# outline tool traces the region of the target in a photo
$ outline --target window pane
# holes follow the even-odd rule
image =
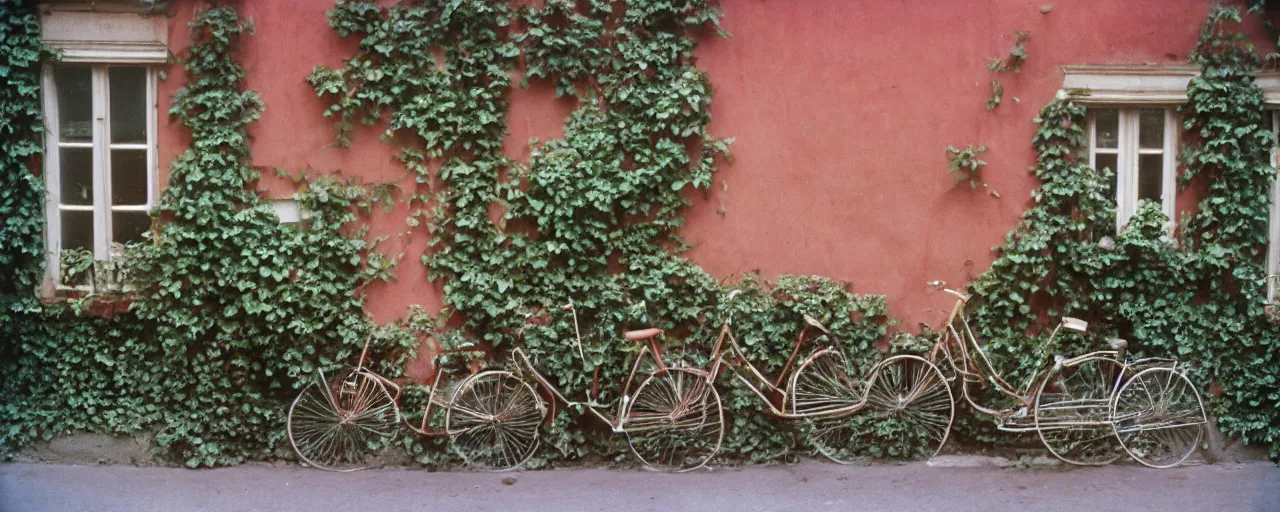
[[[94,214],[90,211],[62,211],[61,216],[62,249],[80,249],[93,250],[93,228]]]
[[[112,205],[147,205],[148,193],[146,157],[148,153],[144,150],[111,150],[111,173]]]
[[[90,142],[92,138],[92,100],[91,69],[86,66],[57,66],[54,72],[54,78],[57,94],[60,140],[67,142]]]
[[[1157,154],[1139,156],[1138,195],[1139,200],[1147,200],[1160,201],[1162,196],[1163,166],[1163,155]]]
[[[1096,147],[1103,148],[1118,148],[1118,130],[1119,126],[1118,117],[1118,111],[1114,109],[1098,109],[1094,111],[1094,118],[1096,134]]]
[[[1109,176],[1105,183],[1106,188],[1103,193],[1109,197],[1115,198],[1115,186],[1117,178],[1117,154],[1095,154],[1095,167],[1101,172],[1106,169],[1105,174]]]
[[[1108,154],[1100,153],[1095,155],[1095,168],[1100,171],[1104,169],[1109,169],[1109,174],[1114,175],[1117,173],[1117,154]]]
[[[1141,148],[1158,149],[1163,147],[1164,137],[1164,111],[1160,109],[1141,109],[1139,112],[1139,143]]]
[[[61,148],[60,153],[60,184],[61,204],[72,205],[93,205],[93,173],[92,148]]]
[[[141,241],[143,233],[150,229],[151,221],[150,214],[146,212],[127,211],[113,212],[112,233],[112,243],[124,243]]]
[[[108,70],[110,116],[110,143],[146,143],[146,72],[144,67],[113,67]]]

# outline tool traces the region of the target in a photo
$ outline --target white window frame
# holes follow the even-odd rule
[[[58,291],[91,288],[86,286],[70,287],[61,282],[62,210],[94,211],[94,238],[92,246],[95,261],[111,261],[112,211],[151,211],[159,196],[158,157],[158,66],[168,63],[168,19],[163,16],[141,16],[138,5],[89,2],[42,3],[41,20],[41,36],[46,44],[61,53],[61,62],[45,64],[42,71],[43,107],[46,129],[43,174],[46,187],[45,237],[47,270],[43,290],[46,297],[54,296]],[[108,129],[110,124],[108,68],[114,66],[145,66],[145,110],[147,137],[145,143],[110,144]],[[57,65],[85,65],[91,67],[92,139],[88,142],[63,142],[60,138],[57,86],[54,73]],[[111,206],[111,153],[112,149],[146,150],[147,201],[145,205]],[[93,205],[62,205],[60,149],[69,147],[92,148]]]
[[[1266,285],[1266,299],[1269,304],[1276,301],[1277,283],[1269,277],[1280,272],[1280,176],[1273,176],[1271,191],[1271,203],[1270,207],[1266,269],[1267,274]],[[1280,137],[1280,110],[1269,109],[1264,113],[1271,118],[1271,132]],[[1275,169],[1280,163],[1280,146],[1270,150],[1270,165]]]
[[[1138,209],[1138,174],[1140,156],[1146,154],[1162,154],[1161,202],[1163,211],[1170,221],[1170,229],[1176,222],[1176,180],[1178,132],[1179,120],[1173,107],[1154,105],[1097,105],[1093,108],[1113,109],[1118,112],[1117,148],[1097,148],[1097,128],[1093,111],[1088,116],[1089,150],[1089,165],[1096,169],[1096,158],[1099,152],[1108,153],[1114,152],[1117,156],[1116,183],[1115,189],[1117,206],[1116,217],[1116,230],[1121,231]],[[1164,112],[1163,148],[1139,148],[1139,109],[1158,109]]]
[[[46,127],[46,152],[44,158],[44,176],[46,187],[46,246],[48,253],[49,278],[56,289],[74,289],[61,282],[62,223],[62,211],[94,211],[94,229],[93,252],[96,261],[111,261],[112,213],[124,211],[151,211],[158,196],[157,97],[157,79],[155,67],[147,63],[130,63],[117,57],[107,62],[76,62],[89,66],[91,70],[92,102],[92,138],[90,142],[66,142],[60,140],[60,133],[57,88],[54,72],[56,64],[46,64],[43,69],[44,111]],[[145,67],[147,139],[145,143],[110,143],[107,131],[110,123],[108,67],[122,65]],[[111,149],[146,150],[147,199],[145,205],[111,205]],[[61,170],[60,153],[62,148],[92,148],[92,169],[93,190],[92,205],[63,205],[61,194]]]

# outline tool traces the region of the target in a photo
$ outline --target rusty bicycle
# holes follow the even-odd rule
[[[1050,453],[1065,462],[1078,465],[1100,465],[1110,463],[1127,453],[1135,461],[1155,469],[1180,465],[1198,448],[1207,416],[1197,388],[1187,376],[1188,365],[1173,359],[1158,358],[1129,359],[1126,352],[1128,341],[1117,338],[1107,340],[1110,350],[1096,351],[1073,357],[1055,355],[1052,366],[1045,368],[1016,388],[1005,380],[994,366],[968,324],[965,307],[971,297],[963,292],[945,288],[946,282],[933,281],[929,287],[952,295],[957,299],[944,328],[930,354],[930,359],[947,368],[959,382],[960,394],[975,411],[993,417],[999,430],[1025,433],[1036,432]],[[1088,322],[1064,316],[1041,348],[1046,353],[1062,330],[1087,333]],[[1013,408],[987,408],[974,393],[991,389],[1014,402]]]
[[[608,425],[615,434],[625,435],[631,451],[647,469],[680,472],[702,467],[718,450],[724,434],[724,419],[720,399],[705,370],[666,364],[656,338],[663,333],[659,328],[624,332],[623,338],[641,344],[612,415],[590,395],[586,401],[570,400],[538,370],[534,361],[520,348],[513,349],[510,364],[503,368],[475,372],[444,389],[439,385],[444,372],[437,370],[420,424],[408,427],[422,436],[448,436],[451,450],[470,466],[498,471],[521,468],[539,448],[539,426],[552,419],[548,405],[558,403],[580,408]],[[316,378],[303,389],[289,409],[287,424],[288,438],[300,460],[316,468],[334,471],[353,471],[365,468],[374,453],[391,444],[403,419],[399,406],[401,386],[367,368],[367,343],[356,366],[343,368],[330,378],[318,370]],[[586,364],[575,306],[571,302],[561,308],[573,314],[576,348]],[[429,427],[432,407],[444,408],[444,426],[438,429]]]
[[[315,377],[298,395],[289,408],[286,427],[289,441],[299,459],[312,467],[332,471],[355,471],[367,467],[375,455],[390,445],[404,420],[399,404],[403,389],[399,384],[378,374],[368,366],[368,345],[367,341],[356,365],[342,368],[330,376],[318,369]],[[443,395],[438,394],[442,374],[440,362],[444,356],[439,354],[434,361],[437,369],[420,425],[407,426],[423,436],[449,436],[451,449],[468,464],[489,469],[514,469],[524,464],[538,448],[537,429],[546,415],[546,407],[541,398],[521,375],[509,369],[478,371],[458,381]],[[445,407],[444,429],[433,429],[428,426],[432,405]]]
[[[551,382],[536,370],[536,366],[522,350],[516,349],[513,356],[535,381],[556,400],[569,406],[579,407],[610,427],[614,434],[625,435],[629,449],[646,469],[671,472],[685,472],[704,467],[718,451],[724,437],[725,423],[721,400],[708,371],[686,365],[683,361],[667,362],[657,338],[664,333],[658,327],[624,331],[623,340],[636,343],[640,348],[622,385],[619,401],[612,405],[614,413],[608,415],[609,406],[595,402],[594,392],[589,392],[586,401],[570,400]],[[561,308],[573,315],[575,345],[585,366],[585,358],[576,308],[572,301]]]
[[[924,358],[912,355],[895,355],[879,361],[861,378],[855,378],[845,355],[832,344],[816,344],[816,337],[807,336],[812,331],[829,334],[828,330],[812,316],[802,314],[803,326],[794,343],[788,359],[775,378],[768,378],[752,363],[733,334],[731,309],[723,321],[713,350],[714,358],[710,375],[713,380],[723,367],[729,369],[742,384],[759,398],[767,413],[779,418],[813,422],[807,439],[819,453],[837,463],[848,464],[860,460],[860,445],[867,440],[851,421],[851,416],[861,413],[876,421],[887,420],[895,422],[897,435],[911,438],[902,440],[913,446],[913,453],[902,454],[930,457],[936,454],[946,442],[954,414],[954,401],[947,380],[937,366]],[[736,290],[729,293],[727,302],[731,304],[740,291]],[[802,349],[810,345],[808,355],[798,362]]]

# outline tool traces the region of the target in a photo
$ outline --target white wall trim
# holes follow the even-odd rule
[[[1280,273],[1280,176],[1275,176],[1272,181],[1271,194],[1271,209],[1269,217],[1269,233],[1266,272],[1267,270],[1266,288],[1267,292],[1266,299],[1268,303],[1275,301],[1277,296],[1277,283],[1270,276]],[[1280,110],[1270,110],[1266,114],[1272,117],[1272,133],[1280,133],[1280,114]],[[1270,162],[1273,169],[1280,163],[1280,147],[1272,149]]]
[[[157,43],[115,42],[104,42],[100,43],[73,41],[44,41],[51,47],[60,51],[62,56],[61,62],[70,63],[103,63],[126,64],[163,64],[168,61],[170,54],[167,46]]]
[[[1134,66],[1067,65],[1062,67],[1064,74],[1063,89],[1069,93],[1074,101],[1087,104],[1166,105],[1185,103],[1187,99],[1186,90],[1191,79],[1200,75],[1200,67],[1190,65]],[[1280,106],[1280,72],[1262,72],[1255,75],[1257,85],[1263,90],[1265,102],[1270,106]]]
[[[46,297],[52,296],[61,279],[61,265],[60,261],[61,245],[61,213],[60,209],[61,197],[60,153],[58,146],[60,130],[56,87],[53,75],[53,65],[47,63],[43,65],[42,75],[43,113],[45,125],[45,152],[43,156],[43,174],[46,190],[45,219],[46,276],[41,290]]]
[[[144,16],[136,12],[108,12],[76,9],[60,6],[54,6],[41,15],[41,34],[46,44],[62,53],[62,62],[78,63],[158,64],[167,62],[169,57],[168,42],[168,19],[163,16]]]
[[[1062,88],[1071,94],[1073,101],[1098,104],[1159,105],[1185,103],[1187,84],[1201,72],[1199,66],[1173,66],[1063,66],[1064,80]]]

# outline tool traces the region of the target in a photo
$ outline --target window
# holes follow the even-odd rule
[[[1111,167],[1118,175],[1115,192],[1118,200],[1117,223],[1121,228],[1135,211],[1138,201],[1156,199],[1154,169],[1158,155],[1162,162],[1160,200],[1166,213],[1174,220],[1174,154],[1176,150],[1177,120],[1171,106],[1187,102],[1186,91],[1189,81],[1201,72],[1197,66],[1144,66],[1064,66],[1063,90],[1075,101],[1089,106],[1090,163],[1098,167]],[[1280,177],[1272,182],[1267,269],[1269,275],[1280,273]],[[1259,72],[1254,76],[1269,108],[1280,106],[1280,72]],[[1263,120],[1274,133],[1280,134],[1280,111],[1268,110]],[[1163,140],[1156,141],[1157,111],[1163,111]],[[1268,280],[1267,295],[1269,301],[1275,300],[1279,283]],[[1272,153],[1272,167],[1280,163],[1280,147]]]
[[[1115,181],[1111,192],[1115,194],[1117,205],[1117,229],[1123,228],[1143,200],[1160,203],[1164,212],[1171,220],[1175,219],[1175,200],[1177,120],[1173,108],[1151,107],[1119,108],[1102,106],[1091,108],[1089,112],[1090,165],[1097,169],[1109,168],[1114,173]]]
[[[1280,273],[1280,177],[1275,177],[1272,182],[1267,261],[1266,271],[1268,276]],[[1264,122],[1269,130],[1280,138],[1280,110],[1268,110],[1263,117]],[[1266,297],[1268,302],[1276,301],[1277,282],[1269,278],[1266,281]],[[1275,147],[1271,153],[1271,167],[1277,167],[1280,163],[1277,153],[1280,149]]]
[[[1064,66],[1063,90],[1069,93],[1073,101],[1087,105],[1089,110],[1089,162],[1095,169],[1110,168],[1116,178],[1110,190],[1117,202],[1117,229],[1122,229],[1137,210],[1141,201],[1157,201],[1171,221],[1176,221],[1175,201],[1176,185],[1176,156],[1178,129],[1176,105],[1186,102],[1186,86],[1201,70],[1196,66]]]
[[[46,73],[46,114],[49,127],[45,174],[50,204],[47,221],[49,242],[55,258],[64,250],[88,250],[99,261],[110,261],[120,244],[139,241],[150,226],[150,212],[154,199],[155,180],[154,87],[152,72],[147,66],[114,65],[59,64],[49,67]]]
[[[123,244],[139,241],[151,225],[150,211],[158,195],[156,127],[156,74],[150,65],[163,63],[167,58],[165,17],[145,17],[133,12],[98,12],[93,5],[61,4],[52,6],[41,16],[42,36],[48,44],[62,52],[62,61],[44,67],[43,88],[46,131],[44,173],[47,192],[46,225],[49,288],[84,284],[78,281],[62,283],[64,250],[72,266],[117,260]]]

